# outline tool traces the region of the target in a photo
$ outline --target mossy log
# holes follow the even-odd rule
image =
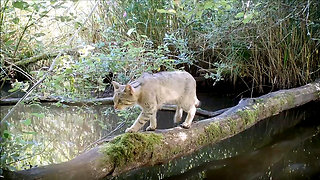
[[[287,90],[282,90],[270,93],[257,98],[252,98],[241,100],[238,105],[231,108],[220,115],[215,117],[193,123],[191,129],[185,129],[178,127],[165,130],[157,130],[153,132],[126,133],[113,138],[109,141],[94,148],[68,162],[25,170],[16,172],[10,176],[14,178],[35,179],[100,179],[109,176],[113,176],[127,171],[145,166],[150,166],[165,163],[175,158],[189,154],[209,144],[215,143],[232,136],[252,126],[259,121],[266,118],[277,114],[283,111],[320,99],[320,80],[301,87]]]

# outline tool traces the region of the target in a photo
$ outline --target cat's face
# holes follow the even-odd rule
[[[118,83],[113,81],[112,83],[114,87],[114,94],[113,98],[114,104],[114,108],[117,110],[122,110],[128,107],[130,107],[136,104],[136,99],[134,89],[132,86],[128,85],[122,85]]]

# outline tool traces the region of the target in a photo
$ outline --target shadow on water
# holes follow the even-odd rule
[[[222,96],[218,96],[213,94],[207,93],[198,93],[197,96],[201,103],[200,108],[206,110],[211,111],[215,111],[226,108],[231,107],[237,104],[238,102],[230,97]],[[173,119],[175,112],[173,111],[158,111],[157,113],[158,125],[157,129],[166,129],[174,127],[174,123]],[[194,119],[194,121],[198,121],[203,119],[205,118],[197,115],[196,115]],[[183,121],[186,117],[188,115],[184,111],[182,119]],[[149,124],[146,124],[145,127],[146,128]]]
[[[299,108],[293,109],[262,121],[242,133],[213,145],[208,146],[193,154],[172,161],[167,164],[144,168],[127,173],[117,177],[114,179],[184,179],[275,179],[307,179],[320,178],[320,121],[318,121],[320,114],[319,108],[320,102],[315,103],[313,102]]]

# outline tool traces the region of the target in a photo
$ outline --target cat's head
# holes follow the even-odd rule
[[[122,85],[114,81],[112,82],[114,89],[114,94],[113,98],[114,104],[114,108],[118,110],[122,110],[128,107],[130,107],[136,104],[137,98],[136,92],[135,88],[130,85],[131,84],[123,85]]]

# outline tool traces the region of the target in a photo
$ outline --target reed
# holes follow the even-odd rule
[[[229,79],[236,83],[239,79],[246,79],[247,87],[258,87],[258,91],[263,91],[263,87],[269,86],[273,89],[288,88],[308,83],[320,76],[319,48],[320,30],[320,6],[317,0],[293,1],[252,1],[250,7],[243,3],[236,1],[201,1],[197,2],[193,1],[145,0],[129,0],[125,1],[104,1],[100,3],[99,15],[103,22],[99,26],[111,28],[116,35],[112,35],[113,41],[127,41],[132,40],[139,42],[142,35],[150,40],[149,46],[156,48],[160,45],[167,46],[171,52],[167,56],[180,62],[197,66],[202,72],[206,72],[207,76],[216,80]],[[134,46],[147,46],[143,42]],[[106,40],[106,33],[101,39]],[[168,13],[170,9],[175,10]]]

